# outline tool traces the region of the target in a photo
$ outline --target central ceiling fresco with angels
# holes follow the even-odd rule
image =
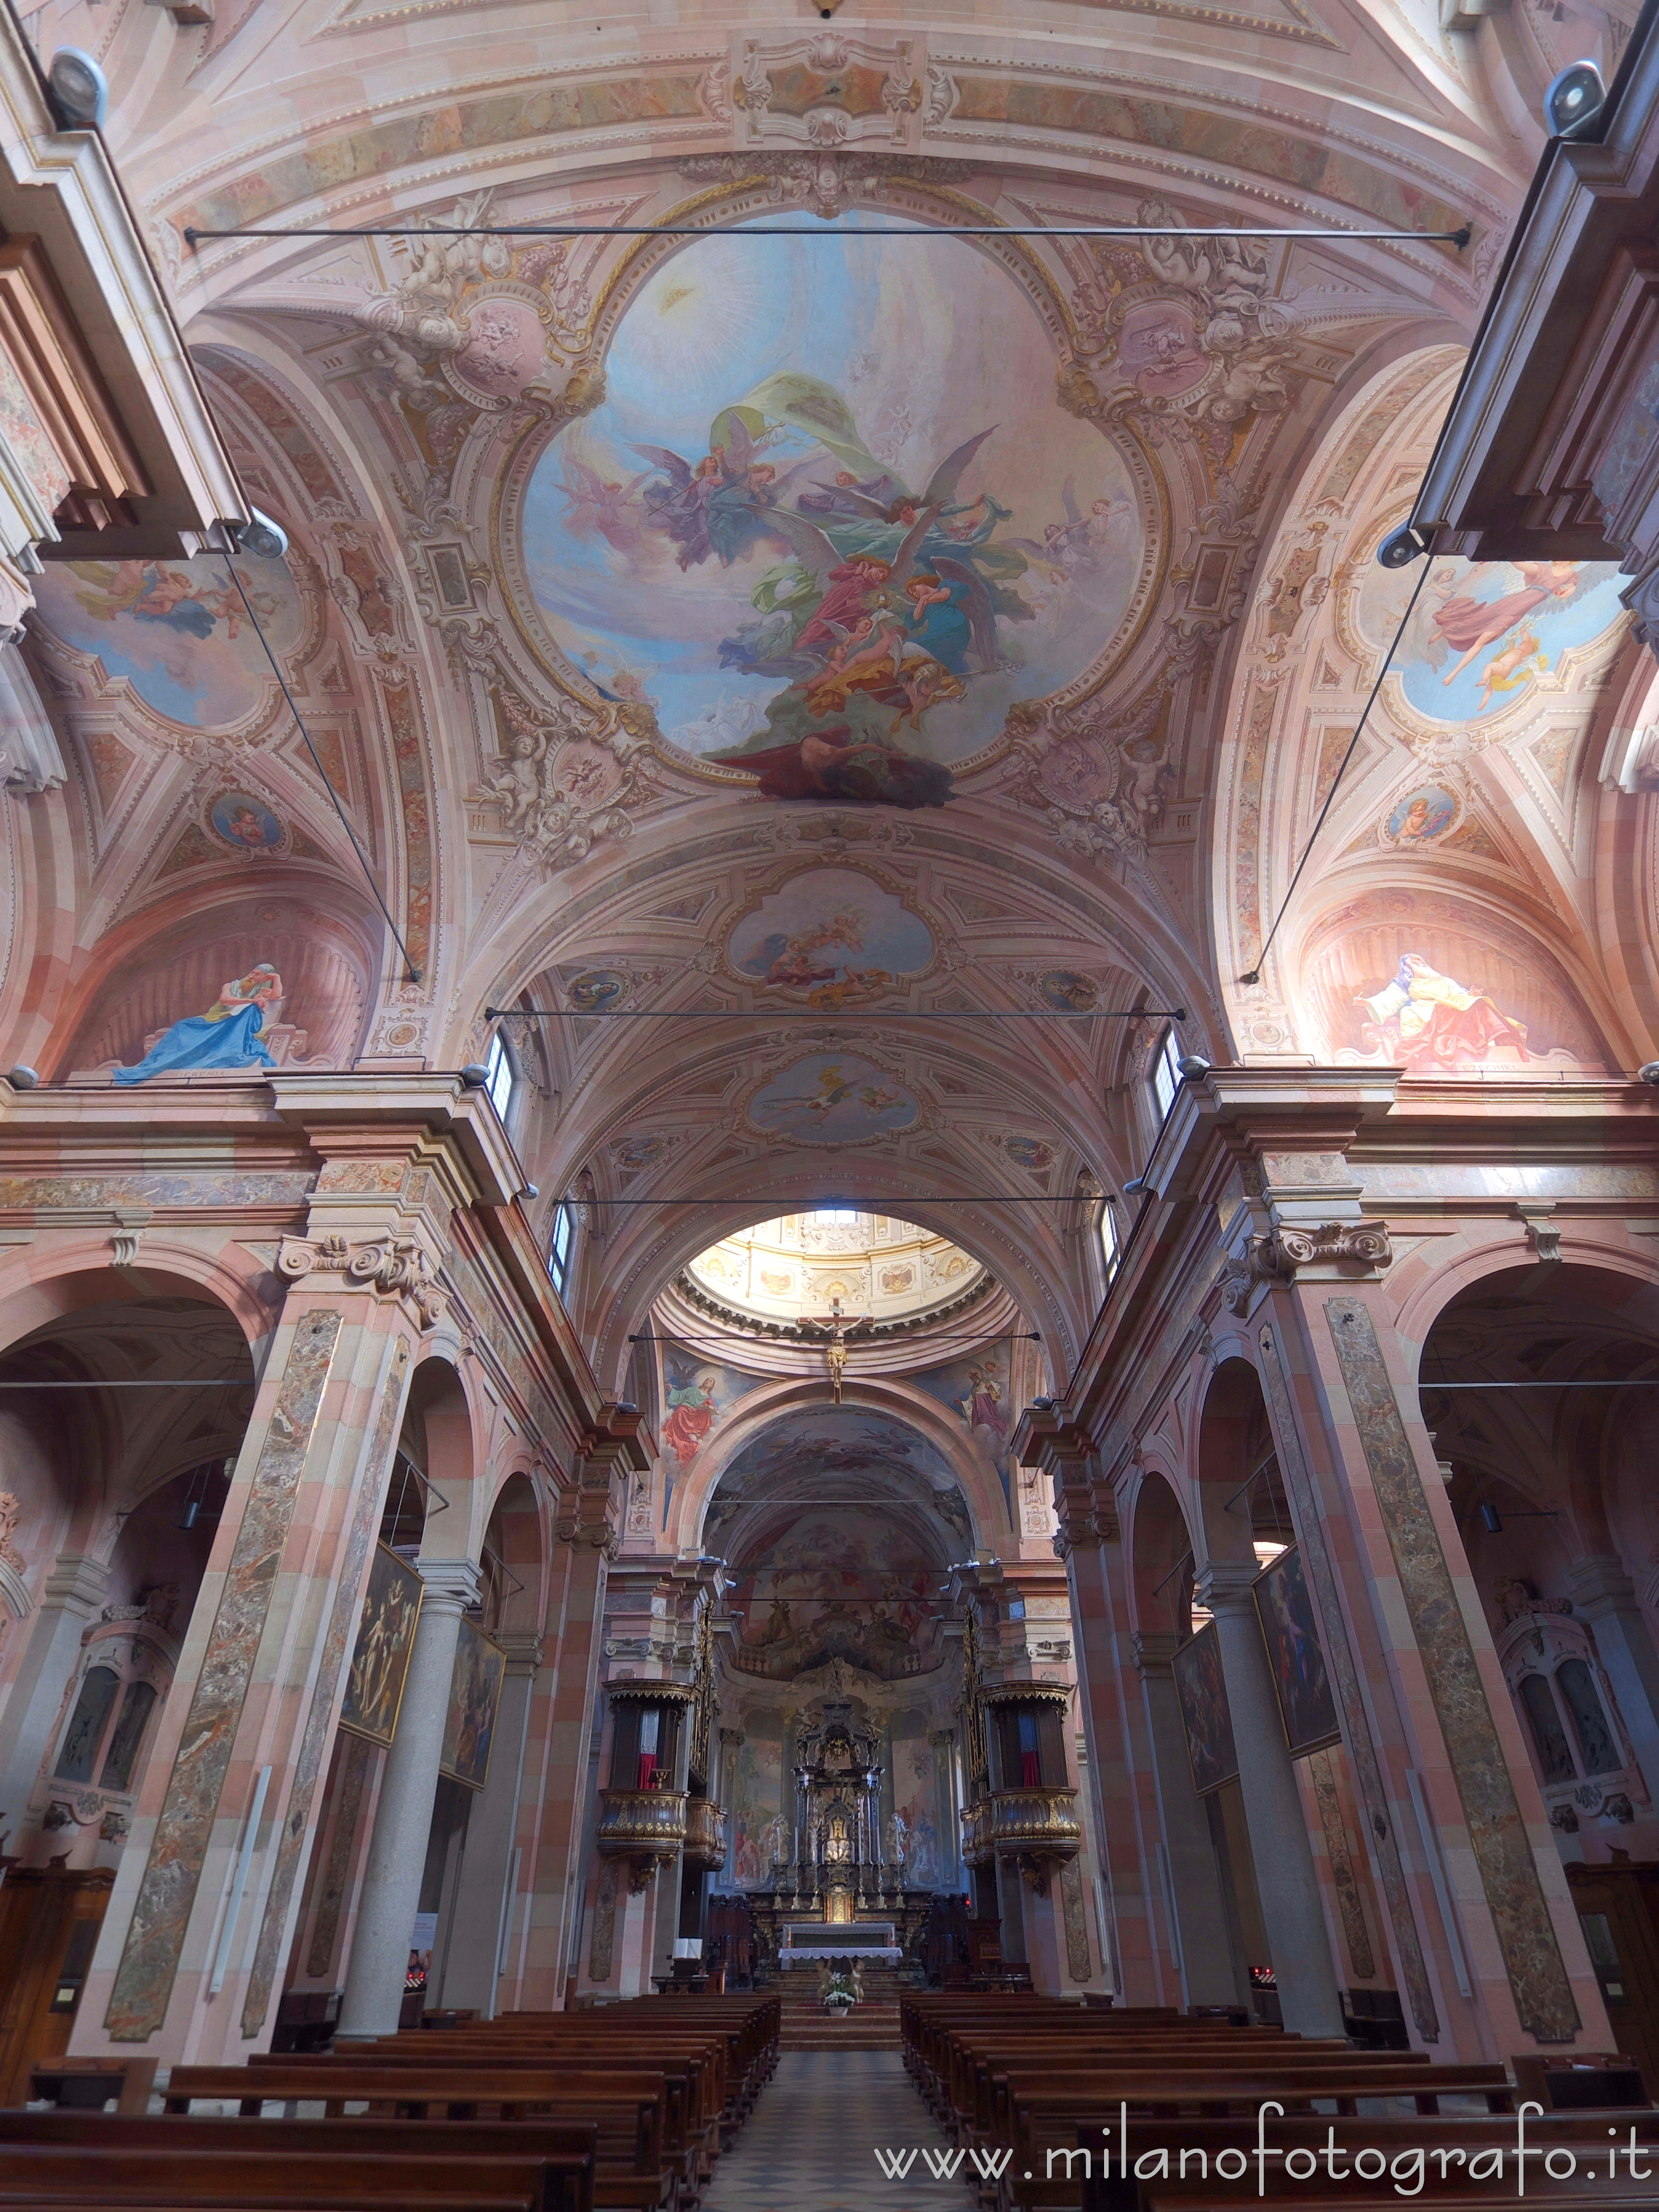
[[[529,483],[522,524],[529,581],[563,667],[602,697],[643,703],[666,742],[697,757],[757,775],[764,796],[939,805],[952,793],[951,769],[994,744],[1013,711],[1081,687],[1110,663],[1142,564],[1146,538],[1129,475],[1109,437],[1059,406],[1051,337],[1004,270],[975,248],[863,213],[813,238],[733,234],[690,245],[654,274],[630,303],[606,358],[604,402],[550,445]]]

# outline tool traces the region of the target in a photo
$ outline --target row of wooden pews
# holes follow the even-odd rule
[[[176,2066],[167,2081],[163,2112],[0,2112],[0,2208],[113,2212],[383,2212],[408,2204],[421,2212],[694,2212],[714,2170],[776,2065],[780,2019],[775,1998],[706,1996],[645,1999],[581,2013],[509,2014],[493,2021],[338,2045],[329,2054],[257,2057],[244,2066]]]
[[[1433,2064],[1422,2052],[1378,2053],[1225,2019],[1183,2017],[1171,2009],[1101,2010],[1027,1995],[967,1996],[951,1993],[907,1996],[900,2009],[904,2062],[915,2084],[961,2157],[958,2173],[995,2212],[1199,2212],[1249,2201],[1296,2212],[1370,2212],[1408,2203],[1474,2212],[1489,2203],[1540,2197],[1557,2212],[1613,2212],[1659,2203],[1659,2115],[1632,2061],[1579,2053],[1499,2064]]]

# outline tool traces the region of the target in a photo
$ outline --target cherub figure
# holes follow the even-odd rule
[[[502,805],[505,825],[515,830],[525,827],[542,799],[542,769],[549,744],[546,732],[538,728],[518,702],[503,696],[501,706],[507,729],[505,752],[496,757],[504,773],[488,784],[487,795]]]

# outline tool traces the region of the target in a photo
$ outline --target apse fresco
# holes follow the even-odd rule
[[[748,1107],[750,1120],[760,1128],[785,1134],[800,1143],[829,1145],[858,1141],[907,1129],[916,1122],[921,1110],[914,1094],[887,1073],[854,1053],[823,1053],[802,1060],[774,1078],[757,1092]]]
[[[1618,596],[1626,580],[1613,563],[1479,562],[1443,558],[1433,562],[1393,663],[1409,705],[1436,720],[1462,724],[1507,711],[1559,673],[1563,657],[1629,620]],[[1382,643],[1392,636],[1419,578],[1416,569],[1389,571],[1376,566],[1367,571],[1361,600],[1365,629]]]
[[[836,1008],[864,1002],[927,969],[934,953],[932,932],[896,897],[869,878],[840,868],[816,868],[793,878],[738,922],[729,942],[728,958],[735,970],[771,988],[790,993],[813,1007]]]
[[[729,1599],[739,1626],[738,1665],[744,1671],[786,1680],[837,1658],[887,1680],[915,1671],[937,1656],[938,1634],[932,1598],[939,1571],[922,1554],[915,1539],[885,1516],[866,1510],[854,1513],[803,1513],[782,1539],[768,1546],[763,1562],[738,1571]]]
[[[1057,404],[1054,356],[1036,313],[990,257],[959,242],[845,238],[829,226],[809,240],[726,234],[696,242],[654,274],[627,310],[606,361],[605,401],[549,447],[526,493],[523,531],[531,586],[563,653],[606,697],[648,704],[664,735],[696,756],[752,769],[765,797],[934,805],[951,795],[951,769],[998,738],[1011,708],[1073,684],[1109,645],[1131,602],[1143,550],[1127,471],[1104,438]],[[860,209],[858,228],[884,228],[880,213]]]
[[[952,1544],[970,1536],[967,1507],[954,1476],[937,1448],[898,1419],[867,1409],[822,1403],[800,1412],[787,1430],[771,1427],[744,1446],[721,1475],[702,1537],[706,1547],[745,1505],[775,1495],[823,1496],[826,1484],[833,1494],[913,1501],[944,1523]]]
[[[240,721],[257,707],[271,681],[270,665],[223,558],[206,556],[188,562],[134,560],[52,562],[36,584],[40,619],[66,644],[99,657],[109,676],[126,678],[147,705],[173,720],[197,727],[223,727]],[[301,609],[295,586],[283,562],[239,562],[236,573],[278,656],[295,647],[301,634]]]

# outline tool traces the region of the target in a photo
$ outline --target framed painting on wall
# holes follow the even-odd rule
[[[1207,1625],[1173,1655],[1172,1668],[1194,1787],[1200,1795],[1206,1795],[1237,1778],[1238,1765],[1218,1638],[1213,1625]]]
[[[388,1547],[377,1542],[372,1559],[339,1723],[341,1729],[382,1746],[389,1746],[393,1738],[421,1604],[422,1584],[417,1571]]]
[[[439,1771],[470,1789],[482,1790],[485,1784],[501,1684],[504,1675],[505,1653],[470,1620],[460,1620]]]
[[[1340,1729],[1297,1547],[1291,1547],[1270,1564],[1255,1583],[1253,1589],[1291,1756],[1297,1759],[1340,1740]]]

